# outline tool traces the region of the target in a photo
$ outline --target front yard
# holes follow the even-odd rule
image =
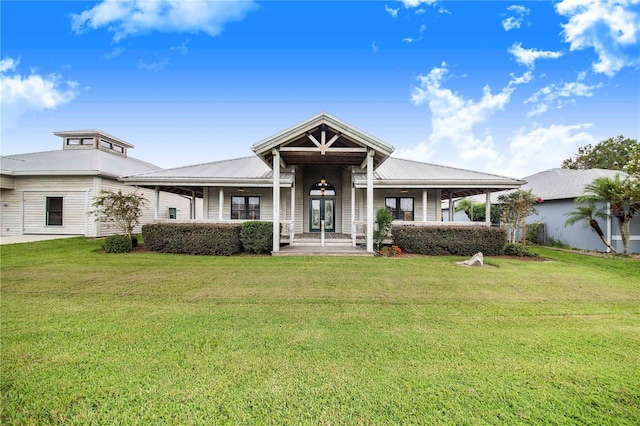
[[[98,251],[100,241],[81,238],[5,246],[1,250],[1,424],[595,424],[640,424],[640,261],[595,257],[538,249],[552,263],[486,258],[495,268],[463,268],[454,263],[462,258],[444,257],[358,258],[275,257],[257,256],[214,257],[136,253],[109,255]]]

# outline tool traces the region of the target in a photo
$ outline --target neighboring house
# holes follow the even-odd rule
[[[4,156],[0,157],[0,227],[2,236],[33,234],[81,235],[96,237],[117,233],[118,229],[95,221],[95,217],[87,213],[93,209],[94,198],[101,190],[131,192],[137,189],[118,181],[119,176],[160,170],[155,165],[130,157],[127,152],[133,148],[131,144],[98,130],[55,132],[63,140],[63,150]],[[154,191],[140,191],[148,201],[141,223],[151,223],[155,218],[155,211],[159,212],[159,217],[166,218],[171,214],[180,219],[191,218],[191,209],[195,212],[202,209],[189,207],[196,199],[171,193],[159,192],[159,198],[154,197]]]
[[[162,191],[178,193],[192,192],[203,199],[202,216],[208,222],[239,222],[256,219],[274,222],[274,251],[278,251],[282,243],[295,244],[312,241],[324,245],[324,237],[343,238],[355,245],[358,237],[365,237],[367,251],[372,251],[375,210],[385,206],[391,210],[396,224],[428,226],[441,224],[441,201],[483,193],[487,200],[491,192],[520,187],[525,181],[501,176],[389,157],[395,149],[381,140],[365,133],[326,113],[322,113],[253,145],[255,156],[134,174],[121,178],[127,184]],[[309,238],[319,234],[323,237],[317,239]]]
[[[571,226],[565,226],[566,214],[575,208],[574,198],[584,195],[584,187],[602,176],[611,178],[623,172],[615,170],[594,169],[584,170],[577,170],[557,168],[541,172],[522,179],[528,182],[520,188],[524,190],[531,190],[533,194],[544,201],[535,205],[538,213],[527,217],[527,223],[545,222],[547,237],[579,249],[604,251],[606,248],[597,235],[591,228],[584,228],[582,223],[577,223]],[[598,220],[606,238],[616,250],[622,252],[622,244],[619,230],[616,219]],[[635,217],[631,223],[631,236],[629,246],[629,253],[640,253],[640,217]],[[456,212],[455,216],[457,220],[468,220],[463,212]],[[497,197],[503,193],[493,193],[491,197],[493,203],[497,203]],[[602,202],[599,207],[607,211],[607,206]],[[485,202],[477,196],[476,201]]]

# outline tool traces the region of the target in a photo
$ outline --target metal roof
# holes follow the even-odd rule
[[[121,176],[159,170],[159,166],[130,157],[124,157],[95,149],[88,150],[59,150],[4,156],[0,156],[0,170],[2,174],[17,176],[42,175],[99,175],[116,178]]]
[[[584,194],[584,187],[593,182],[596,178],[607,177],[612,178],[619,174],[625,176],[627,175],[619,170],[596,169],[580,170],[555,168],[528,176],[522,179],[528,182],[519,189],[526,190],[531,190],[532,194],[545,200],[573,199]],[[490,195],[492,202],[497,202],[498,196],[507,192],[501,192]],[[478,201],[484,202],[484,199],[477,198]]]

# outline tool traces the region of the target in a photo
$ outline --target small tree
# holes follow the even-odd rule
[[[539,198],[532,194],[531,190],[518,190],[506,194],[500,195],[497,199],[502,205],[503,220],[507,227],[509,243],[515,243],[518,229],[522,228],[523,239],[523,243],[526,241],[525,222],[527,216],[538,212],[534,207]]]
[[[578,222],[582,222],[585,228],[589,227],[596,233],[607,248],[612,251],[617,252],[609,243],[606,239],[600,225],[597,221],[597,219],[607,219],[608,217],[607,213],[602,210],[597,208],[595,201],[589,201],[586,206],[582,206],[576,203],[575,210],[564,214],[568,217],[564,225],[573,225]]]
[[[142,208],[146,205],[147,201],[141,194],[133,193],[126,194],[119,190],[116,192],[102,190],[100,194],[94,198],[93,206],[95,210],[88,212],[96,215],[96,221],[102,221],[106,222],[109,228],[112,224],[120,230],[131,240],[134,228],[138,225],[143,212]]]
[[[377,228],[374,232],[373,238],[376,248],[376,250],[380,250],[383,242],[389,235],[391,228],[393,217],[389,209],[383,207],[378,209],[376,213],[376,218]]]
[[[616,174],[614,178],[603,177],[595,179],[591,184],[585,186],[585,195],[576,198],[576,201],[584,203],[597,202],[604,202],[609,203],[609,215],[616,218],[618,224],[623,245],[623,253],[628,255],[628,249],[630,237],[630,225],[631,221],[640,211],[640,180],[629,177],[621,177],[621,174]]]

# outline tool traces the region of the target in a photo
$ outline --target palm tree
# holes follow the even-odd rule
[[[464,211],[468,218],[472,221],[473,221],[473,213],[474,207],[477,203],[472,199],[467,198],[463,198],[455,203],[455,212]]]
[[[628,249],[630,237],[630,224],[632,219],[640,210],[640,181],[631,177],[621,177],[621,174],[616,174],[614,178],[603,177],[595,179],[591,184],[585,186],[585,195],[576,198],[576,202],[604,202],[609,203],[609,216],[615,217],[618,224],[623,245],[623,253],[628,255]]]
[[[595,202],[590,202],[585,206],[576,205],[574,211],[566,213],[567,219],[564,225],[573,225],[578,222],[583,222],[584,227],[591,227],[598,235],[603,243],[608,249],[617,253],[617,252],[609,243],[605,238],[604,233],[596,219],[608,219],[608,215],[601,209],[597,209]]]

